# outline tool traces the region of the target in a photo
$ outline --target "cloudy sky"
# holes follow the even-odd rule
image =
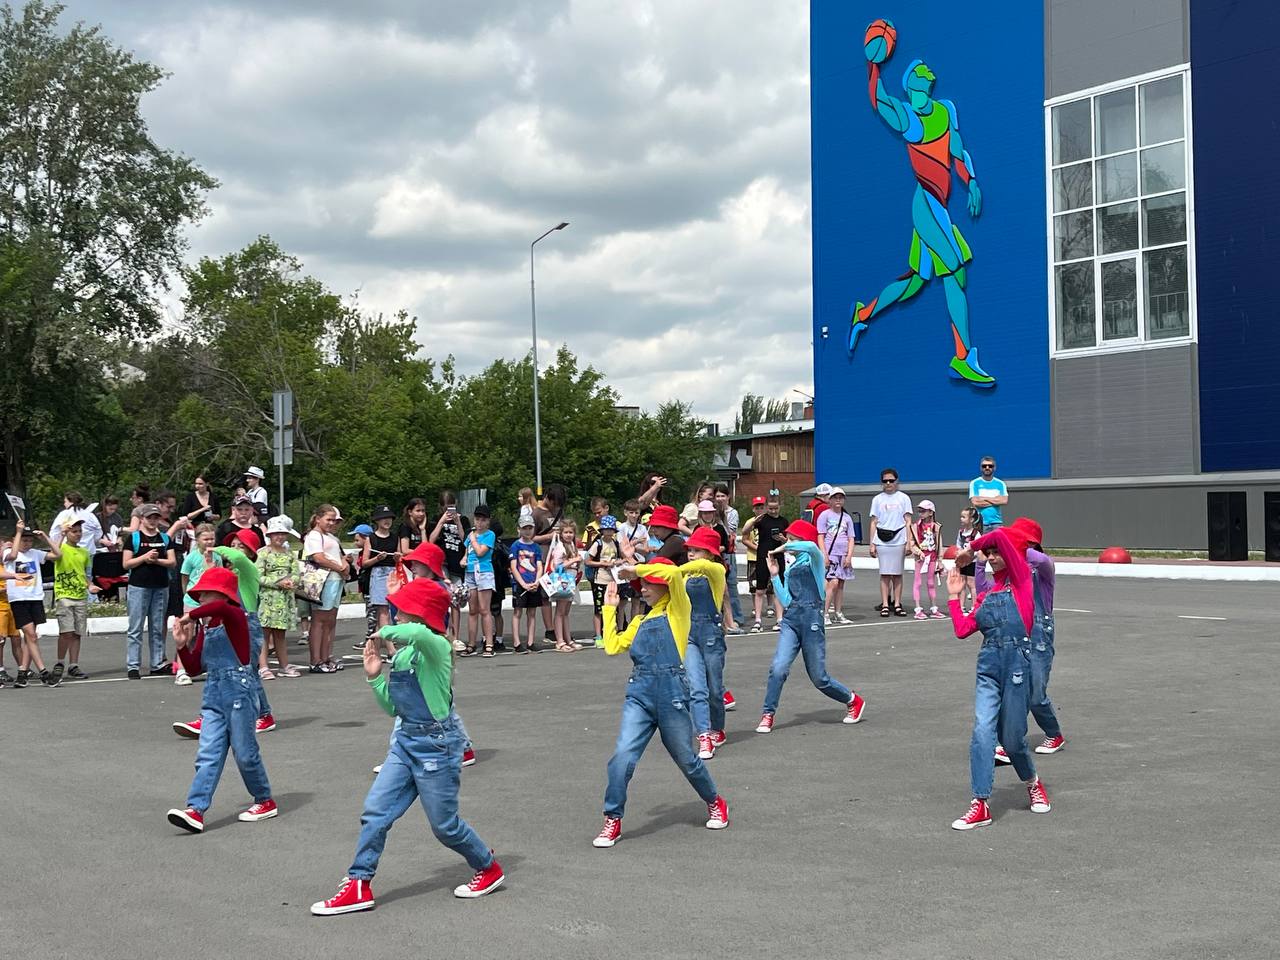
[[[100,23],[116,41],[173,74],[143,105],[157,141],[193,156],[223,184],[210,198],[212,213],[192,234],[192,255],[224,255],[266,232],[304,261],[307,271],[373,310],[410,309],[428,355],[454,354],[464,372],[527,351],[529,341],[528,244],[562,218],[572,225],[538,244],[539,343],[546,356],[561,342],[606,373],[624,402],[650,407],[674,396],[727,427],[744,391],[801,399],[791,389],[811,390],[808,93],[808,5],[806,0],[437,0],[298,0],[195,2],[68,0],[67,17]]]

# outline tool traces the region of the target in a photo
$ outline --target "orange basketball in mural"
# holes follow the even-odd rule
[[[896,42],[896,30],[891,22],[884,19],[877,19],[868,26],[864,39],[864,48],[866,59],[873,63],[882,63],[891,56]]]

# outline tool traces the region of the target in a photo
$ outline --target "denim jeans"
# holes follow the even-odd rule
[[[688,677],[690,692],[690,711],[694,732],[700,734],[724,729],[725,721],[723,671],[725,659],[725,642],[719,634],[719,627],[713,627],[707,633],[714,634],[702,639],[695,639],[694,634],[700,627],[696,622],[692,628],[690,638],[685,650],[685,667]]]
[[[1026,742],[1027,718],[1031,684],[1031,660],[1028,640],[1004,639],[985,642],[978,653],[975,700],[975,720],[970,747],[972,797],[986,799],[991,795],[994,777],[994,751],[998,740],[1004,747],[1020,779],[1026,782],[1035,778],[1035,769]]]
[[[815,611],[810,614],[808,623],[799,628],[785,616],[780,626],[779,639],[768,677],[763,713],[776,713],[783,687],[797,654],[801,654],[809,677],[817,690],[834,700],[846,705],[852,701],[852,692],[828,674],[826,666],[826,643],[820,612]]]
[[[717,789],[704,763],[698,758],[693,746],[693,726],[689,713],[690,690],[685,670],[680,667],[656,667],[649,671],[636,670],[629,681],[615,750],[607,765],[608,782],[605,795],[604,816],[622,818],[625,807],[627,787],[639,760],[655,732],[659,733],[665,749],[704,802],[711,803],[717,797]]]
[[[725,588],[733,618],[736,624],[741,626],[743,617],[737,585],[738,579],[736,554],[732,554],[727,558],[729,561],[726,573]]]
[[[147,623],[151,669],[159,668],[165,661],[166,614],[170,589],[166,586],[157,588],[129,587],[126,592],[126,602],[128,618],[127,637],[127,669],[141,669],[141,645],[144,619]]]
[[[393,737],[393,742],[410,735],[414,742],[411,750],[405,751],[396,745],[390,750],[366,797],[355,858],[346,875],[353,878],[369,880],[374,876],[391,826],[406,812],[416,799],[420,801],[433,834],[441,843],[460,854],[475,871],[487,868],[493,861],[492,852],[469,824],[458,815],[458,800],[463,742],[461,734],[451,724],[403,724]]]
[[[1054,655],[1051,623],[1045,629],[1045,634],[1038,633],[1032,637],[1030,652],[1031,682],[1029,706],[1032,715],[1047,737],[1051,738],[1061,736],[1061,728],[1052,703],[1048,696],[1047,691]]]
[[[271,790],[259,749],[255,728],[257,718],[256,667],[253,663],[243,668],[211,670],[205,680],[200,737],[195,763],[196,771],[187,799],[187,805],[202,812],[209,808],[226,760],[228,747],[233,753],[245,786],[257,803],[271,798]]]

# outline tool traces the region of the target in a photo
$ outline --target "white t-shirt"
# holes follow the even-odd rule
[[[4,565],[8,571],[18,574],[19,579],[5,581],[7,595],[9,602],[26,601],[43,601],[44,592],[40,568],[48,555],[46,551],[36,550],[15,553],[11,551]]]
[[[321,553],[335,561],[343,560],[340,542],[330,534],[325,534],[313,529],[305,535],[303,550],[304,555],[308,560],[316,554]]]
[[[265,508],[268,503],[268,492],[264,486],[258,486],[246,491],[246,494],[255,505],[260,505]]]
[[[86,549],[91,555],[97,552],[98,542],[103,539],[104,533],[97,516],[90,511],[80,508],[65,508],[55,518],[49,529],[51,540],[60,545],[65,537],[61,526],[67,521],[80,520],[83,524],[79,546]]]
[[[912,503],[910,497],[903,492],[899,491],[888,495],[882,493],[878,494],[873,498],[870,515],[876,519],[878,529],[893,530],[899,530],[906,526],[906,516],[912,513]]]

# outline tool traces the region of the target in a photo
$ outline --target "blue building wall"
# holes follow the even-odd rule
[[[1280,255],[1280,125],[1276,122],[1277,62],[1280,51],[1280,5],[1274,0],[1192,0],[1190,27],[1194,167],[1200,402],[1201,469],[1206,472],[1280,468],[1280,291],[1275,274]]]
[[[980,455],[995,454],[1004,477],[1049,477],[1051,469],[1045,207],[1043,5],[1037,2],[1003,4],[999,18],[979,16],[943,0],[811,0],[811,32],[814,314],[817,479],[835,482],[873,481],[882,467],[896,465],[906,482],[970,478]],[[966,188],[954,173],[949,211],[974,252],[967,272],[972,340],[997,386],[983,391],[948,377],[953,339],[940,281],[933,279],[919,294],[873,320],[851,359],[847,352],[850,306],[856,300],[868,301],[908,269],[914,179],[903,141],[880,120],[869,103],[863,37],[869,23],[878,18],[890,19],[898,30],[897,47],[882,73],[889,93],[902,97],[902,74],[913,58],[924,58],[937,76],[933,96],[954,102],[964,143],[973,159],[985,205],[978,220],[968,217]]]

